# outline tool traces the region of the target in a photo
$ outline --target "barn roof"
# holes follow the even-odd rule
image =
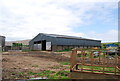
[[[92,40],[94,39],[89,39],[81,37],[71,36],[64,35],[52,34],[40,33],[38,34],[45,34],[43,35],[54,37],[58,38],[62,38],[75,39],[81,39],[88,40]],[[100,40],[95,40],[98,41],[102,41]]]

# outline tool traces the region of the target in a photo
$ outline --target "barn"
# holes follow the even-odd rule
[[[97,47],[101,47],[101,40],[86,39],[86,38],[79,37],[69,36],[63,35],[49,34],[44,33],[40,33],[30,41],[29,44],[31,50],[48,50],[55,51],[74,48],[76,47],[77,48],[86,48]]]

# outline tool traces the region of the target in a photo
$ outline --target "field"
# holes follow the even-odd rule
[[[68,79],[69,77],[69,71],[70,65],[69,61],[70,55],[71,52],[47,52],[44,51],[40,52],[28,52],[30,53],[26,52],[7,52],[3,53],[2,58],[2,66],[3,70],[2,77],[4,79],[29,79],[38,77],[52,79]]]

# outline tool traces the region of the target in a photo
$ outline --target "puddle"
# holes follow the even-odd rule
[[[19,81],[27,81],[38,80],[45,79],[49,79],[46,77],[35,77],[37,78],[33,78],[24,80],[16,80]]]

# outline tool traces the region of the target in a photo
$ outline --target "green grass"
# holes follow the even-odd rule
[[[24,75],[24,72],[21,72],[18,74],[23,75]]]
[[[56,51],[57,52],[62,52],[71,51],[72,47],[71,49],[67,49]]]
[[[69,79],[68,76],[68,74],[71,72],[67,71],[58,71],[56,74],[56,76],[58,76],[63,79]]]
[[[99,72],[103,70],[103,67],[97,66],[92,66],[94,67],[90,66],[83,66],[79,65],[78,68],[79,70],[81,68],[88,69],[90,70],[83,70],[86,71],[91,71],[92,68],[94,68],[94,70],[101,70],[99,71],[93,71],[95,72]],[[114,67],[105,67],[104,71],[114,71],[112,72],[104,72],[107,73],[112,73],[116,70],[115,69]],[[117,71],[118,73],[118,70]]]
[[[68,71],[62,71],[54,72],[56,71],[45,70],[47,71],[42,71],[38,73],[31,72],[27,72],[26,75],[29,76],[33,75],[39,77],[47,77],[49,79],[70,79],[68,76],[70,72]],[[25,75],[25,74],[26,73],[22,72],[18,74]]]
[[[60,64],[65,65],[70,65],[70,63],[68,62],[60,62]]]

